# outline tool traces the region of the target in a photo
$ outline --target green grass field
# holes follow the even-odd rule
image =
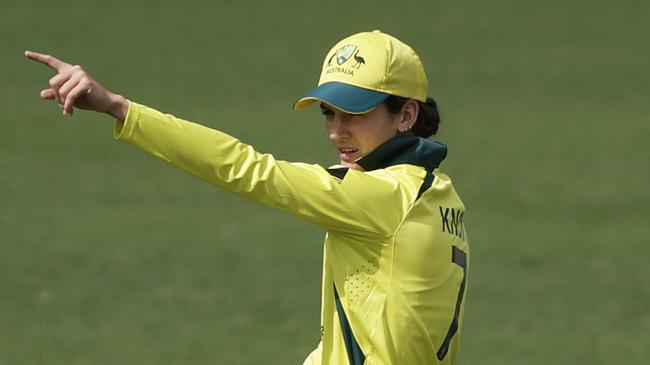
[[[527,3],[513,0],[401,2],[354,1],[323,3],[284,1],[262,3],[193,1],[188,2],[26,1],[12,3],[2,11],[0,69],[0,364],[298,364],[318,341],[322,231],[285,214],[244,201],[171,168],[112,138],[113,121],[106,117],[78,111],[73,119],[63,118],[55,105],[40,101],[38,95],[52,72],[23,58],[25,48],[49,53],[84,66],[108,87],[136,101],[226,131],[279,158],[327,164],[336,162],[326,139],[318,110],[294,113],[290,105],[316,83],[325,52],[342,37],[363,30],[381,29],[412,44],[426,64],[431,94],[441,106],[443,124],[438,138],[451,148],[444,170],[451,175],[468,208],[467,223],[473,254],[459,364],[645,364],[650,358],[650,235],[649,138],[650,46],[646,1],[599,3],[575,0]]]

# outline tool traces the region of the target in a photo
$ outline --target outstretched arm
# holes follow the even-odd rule
[[[387,206],[408,206],[421,182],[413,183],[414,188],[407,191],[403,189],[394,175],[384,171],[367,173],[351,170],[343,180],[333,176],[320,166],[276,160],[272,155],[259,153],[250,146],[224,133],[158,111],[136,103],[130,103],[123,97],[107,90],[79,66],[62,62],[54,57],[33,52],[25,52],[26,57],[46,65],[58,73],[49,80],[49,88],[41,91],[41,98],[58,101],[65,115],[71,115],[74,107],[110,114],[119,121],[116,125],[116,137],[140,148],[152,155],[225,190],[259,203],[292,213],[308,221],[332,231],[374,237],[388,237],[399,223],[404,211],[386,209]]]
[[[91,77],[81,66],[68,64],[52,56],[26,50],[25,56],[29,59],[45,65],[57,72],[49,81],[49,88],[42,90],[40,94],[43,99],[57,101],[65,116],[72,116],[75,107],[86,110],[90,110],[110,115],[121,121],[125,120],[128,109],[128,100],[122,96],[109,91]]]

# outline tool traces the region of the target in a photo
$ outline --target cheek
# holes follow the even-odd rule
[[[332,123],[326,122],[324,126],[324,128],[326,133],[326,137],[330,138],[330,137],[334,131],[333,128]]]
[[[372,128],[362,131],[360,131],[358,135],[363,136],[358,139],[361,145],[362,150],[366,153],[370,152],[383,143],[392,137],[397,133],[391,129],[391,126],[383,124],[381,128]]]

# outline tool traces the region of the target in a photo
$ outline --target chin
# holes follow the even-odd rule
[[[353,162],[340,161],[340,164],[350,169],[362,171],[364,171],[362,167],[357,164]]]

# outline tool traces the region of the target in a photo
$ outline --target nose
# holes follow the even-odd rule
[[[326,125],[329,138],[333,141],[339,141],[343,140],[349,136],[349,130],[347,124],[340,114],[341,113],[336,113],[331,119],[327,121]]]

